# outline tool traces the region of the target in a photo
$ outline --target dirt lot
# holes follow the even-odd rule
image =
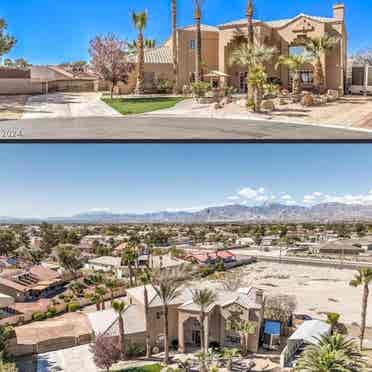
[[[11,120],[20,119],[22,116],[28,96],[24,95],[16,95],[12,96],[0,96],[0,120]]]

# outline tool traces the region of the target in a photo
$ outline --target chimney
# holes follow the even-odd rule
[[[333,7],[333,17],[338,20],[342,20],[342,22],[345,18],[345,5],[341,3],[337,4],[336,3]]]

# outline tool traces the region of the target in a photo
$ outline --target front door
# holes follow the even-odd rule
[[[240,72],[239,75],[239,92],[242,93],[247,93],[247,72]]]
[[[200,334],[200,330],[192,330],[192,341],[193,345],[200,346],[201,342]]]

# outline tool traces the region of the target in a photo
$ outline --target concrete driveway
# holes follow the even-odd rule
[[[53,94],[30,96],[27,100],[22,117],[22,119],[56,118],[68,118],[91,117],[120,117],[121,115],[116,111],[106,104],[100,99],[100,94],[96,93],[51,93]]]

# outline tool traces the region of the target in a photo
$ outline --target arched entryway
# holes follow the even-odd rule
[[[186,320],[183,324],[184,346],[186,350],[194,349],[196,348],[200,348],[201,344],[201,325],[199,320],[195,317],[191,317]]]

